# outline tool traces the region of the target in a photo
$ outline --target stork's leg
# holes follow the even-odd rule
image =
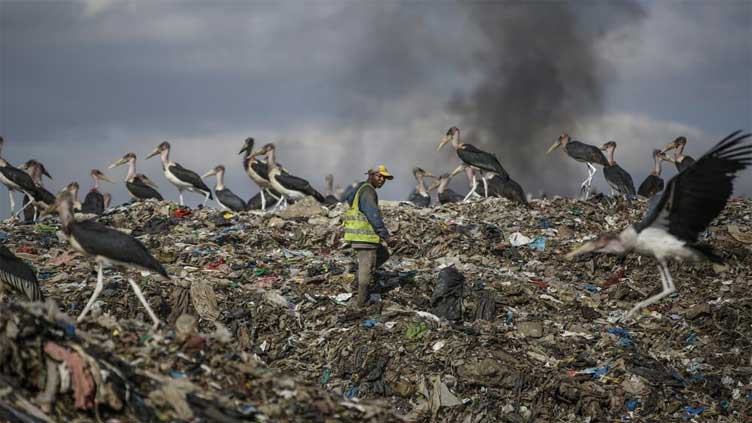
[[[38,208],[35,204],[34,207],[33,222],[37,223],[36,222],[38,217]]]
[[[33,204],[33,200],[30,198],[29,198],[26,204],[17,212],[16,211],[15,217],[17,217],[20,221],[20,216],[26,208]]]
[[[481,177],[484,187],[484,197],[487,198],[488,198],[488,185],[486,177],[483,173],[481,176]]]
[[[266,201],[264,193],[264,189],[263,188],[260,190],[261,200],[261,210],[264,211],[266,210]]]
[[[472,180],[472,184],[469,192],[463,200],[463,202],[467,202],[470,197],[475,194],[475,190],[477,189],[477,181],[475,176],[473,172]]]
[[[179,204],[180,206],[184,206],[184,201],[182,193],[182,190],[179,190]]]
[[[282,194],[279,198],[279,199],[273,208],[275,209],[279,208],[283,201],[285,201],[285,196],[283,195]]]
[[[205,207],[207,202],[209,199],[210,192],[208,192],[205,194],[205,198],[203,202],[203,206]]]
[[[139,286],[130,278],[127,279],[134,292],[140,301],[146,309],[149,315],[153,322],[153,329],[158,328],[161,323],[151,308],[145,298]]]
[[[9,190],[8,192],[9,196],[11,212],[11,216],[12,215],[14,214],[15,204],[12,191]]]
[[[676,291],[667,264],[660,260],[658,267],[660,273],[663,291],[637,304],[627,313],[626,318],[629,319],[638,311],[643,308],[653,304],[657,302]]]
[[[103,264],[99,262],[97,281],[94,292],[88,301],[85,307],[77,319],[78,322],[81,322],[85,317],[92,307],[97,298],[100,294],[103,288]]]

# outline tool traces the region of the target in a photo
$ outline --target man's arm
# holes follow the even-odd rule
[[[365,214],[368,221],[382,240],[387,240],[389,237],[389,233],[384,224],[378,205],[375,189],[366,186],[361,192],[359,199],[359,209]]]

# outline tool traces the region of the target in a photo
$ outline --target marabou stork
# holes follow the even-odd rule
[[[325,203],[325,198],[321,194],[312,187],[308,181],[302,178],[283,172],[278,165],[276,161],[276,146],[272,143],[268,143],[259,150],[253,153],[252,156],[265,155],[267,156],[268,173],[269,179],[274,190],[281,194],[281,198],[274,207],[277,207],[284,202],[286,207],[287,200],[299,200],[307,196],[312,196],[320,203]]]
[[[0,298],[4,287],[7,286],[17,293],[23,295],[30,301],[44,301],[44,297],[39,283],[32,268],[22,260],[16,256],[4,245],[0,245]]]
[[[230,190],[224,186],[224,178],[225,168],[223,165],[219,165],[202,176],[204,178],[216,175],[216,180],[217,180],[214,191],[217,203],[222,209],[237,212],[246,210],[246,202],[239,197]]]
[[[526,205],[528,204],[526,195],[520,184],[511,178],[505,180],[501,177],[491,172],[484,172],[488,183],[488,197],[497,197],[506,198],[511,201]],[[484,196],[479,187],[476,191],[477,195]]]
[[[637,194],[646,198],[650,198],[664,189],[664,180],[660,177],[661,173],[661,163],[664,159],[664,156],[661,150],[657,149],[653,151],[654,167],[652,171],[640,185]]]
[[[139,240],[120,231],[91,220],[76,221],[73,216],[73,196],[68,192],[63,192],[58,196],[54,205],[46,210],[45,214],[57,211],[64,235],[73,249],[87,256],[94,258],[98,265],[98,273],[96,286],[93,294],[77,319],[79,322],[83,320],[100,294],[104,286],[103,275],[103,266],[121,266],[134,267],[156,273],[165,278],[169,277],[163,266],[156,260]],[[156,329],[160,322],[147,302],[137,283],[128,277],[128,282],[151,318]]]
[[[588,176],[585,181],[581,184],[580,194],[584,194],[583,198],[587,200],[589,196],[593,177],[597,172],[597,168],[592,164],[597,164],[603,166],[608,166],[608,162],[606,158],[599,148],[595,146],[571,139],[567,133],[563,133],[549,148],[545,154],[549,154],[560,146],[563,146],[567,155],[578,162],[585,163],[588,170]]]
[[[481,150],[470,144],[460,143],[460,129],[457,127],[451,127],[438,145],[437,151],[450,141],[462,163],[450,175],[455,175],[463,170],[465,170],[470,182],[470,190],[464,200],[465,201],[474,194],[477,187],[476,171],[481,171],[492,172],[505,179],[509,178],[508,174],[501,165],[495,155]],[[486,178],[481,172],[481,178],[484,185],[484,191],[487,197],[488,187]]]
[[[48,178],[52,179],[43,164],[36,160],[32,159],[22,165],[20,169],[27,172],[30,176],[37,187],[36,197],[30,200],[28,196],[24,195],[24,204],[32,204],[31,217],[25,213],[29,210],[24,210],[25,218],[28,221],[30,217],[32,221],[36,221],[40,210],[43,210],[55,203],[55,195],[43,187],[43,176],[47,176]]]
[[[81,212],[82,205],[78,199],[78,194],[80,187],[78,182],[73,182],[69,183],[63,191],[66,191],[70,193],[72,197],[72,210],[75,212]]]
[[[104,210],[107,211],[105,210],[109,209],[111,203],[112,197],[110,193],[105,193],[103,194]]]
[[[455,203],[463,201],[463,196],[454,191],[447,187],[451,179],[451,175],[447,173],[444,174],[440,175],[438,179],[434,181],[428,189],[429,192],[433,190],[437,190],[438,198],[440,204]]]
[[[671,143],[664,148],[663,153],[665,153],[673,149],[676,149],[674,158],[667,160],[674,162],[678,171],[680,172],[691,165],[696,161],[691,157],[683,154],[683,151],[686,145],[687,140],[685,136],[680,136]]]
[[[635,194],[635,190],[633,181],[631,175],[617,164],[614,159],[614,151],[616,148],[616,143],[613,141],[609,141],[600,148],[605,151],[607,155],[608,165],[603,167],[604,176],[612,191],[626,196],[633,197]]]
[[[734,179],[737,173],[752,164],[752,145],[744,143],[752,134],[741,134],[737,130],[719,142],[696,162],[669,180],[664,191],[650,201],[651,205],[642,221],[626,228],[620,233],[607,233],[568,254],[568,258],[591,252],[599,252],[622,255],[631,251],[656,258],[662,282],[662,291],[635,305],[625,316],[629,318],[642,308],[655,303],[676,291],[667,264],[668,259],[707,260],[719,262],[721,258],[712,251],[711,246],[698,244],[698,237],[722,211],[732,193]]]
[[[325,177],[325,191],[324,195],[325,199],[325,204],[330,205],[339,203],[339,198],[334,195],[333,180],[333,175],[328,173]]]
[[[268,166],[266,162],[260,160],[255,156],[252,155],[255,142],[254,138],[250,137],[244,141],[244,144],[238,154],[243,154],[243,167],[249,177],[259,188],[259,193],[261,202],[260,209],[265,211],[267,206],[266,194],[278,201],[282,195],[274,190],[268,176]],[[254,198],[248,201],[248,208],[256,209]]]
[[[40,195],[38,187],[34,182],[30,175],[22,170],[12,165],[1,157],[2,149],[4,145],[4,139],[0,136],[0,181],[8,190],[11,209],[11,216],[15,216],[23,212],[26,207],[33,204],[35,199]],[[28,201],[23,206],[20,211],[15,212],[15,202],[13,196],[13,191],[18,191],[26,195]]]
[[[432,174],[419,167],[414,167],[412,172],[417,182],[417,187],[409,194],[408,200],[418,207],[421,208],[429,207],[431,202],[431,197],[430,193],[426,188],[424,181],[424,177],[434,177]]]
[[[155,190],[159,187],[144,174],[136,173],[136,155],[133,153],[128,153],[120,159],[107,167],[111,169],[127,163],[128,165],[128,172],[125,178],[125,183],[127,191],[133,199],[142,201],[149,199],[155,199],[159,201],[163,200],[161,194]]]
[[[86,196],[82,204],[81,211],[84,213],[90,213],[99,214],[103,213],[106,208],[103,194],[99,192],[99,181],[102,180],[111,183],[113,182],[105,176],[102,172],[97,169],[92,169],[90,174],[94,182],[94,185]]]
[[[183,190],[198,193],[204,195],[204,199],[203,204],[205,205],[208,200],[213,199],[212,192],[197,173],[183,167],[179,164],[169,159],[169,156],[171,147],[169,143],[165,141],[156,147],[145,159],[148,159],[157,155],[160,155],[165,176],[179,191],[179,203],[182,207],[184,203],[182,194]]]

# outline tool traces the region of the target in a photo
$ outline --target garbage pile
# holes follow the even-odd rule
[[[56,220],[34,225],[0,225],[0,241],[35,268],[46,295],[58,306],[5,303],[0,309],[0,419],[12,410],[31,416],[27,421],[85,420],[204,421],[451,421],[463,422],[632,421],[743,421],[752,417],[752,201],[734,199],[702,237],[726,259],[726,265],[672,263],[670,268],[679,292],[642,311],[635,323],[620,320],[634,303],[660,290],[660,278],[653,259],[596,255],[569,262],[563,256],[582,242],[606,231],[617,231],[641,218],[646,205],[643,201],[613,203],[599,196],[586,202],[558,198],[531,201],[529,208],[498,198],[421,210],[404,203],[383,203],[384,220],[396,240],[390,260],[376,274],[369,308],[355,308],[355,258],[342,241],[343,204],[327,210],[305,199],[278,213],[230,213],[207,209],[190,210],[152,201],[114,209],[97,219],[139,238],[174,276],[166,283],[145,272],[106,270],[105,287],[89,318],[77,325],[72,319],[83,309],[96,281],[95,263],[58,241]],[[164,326],[153,332],[137,298],[130,293],[126,277],[136,279]]]

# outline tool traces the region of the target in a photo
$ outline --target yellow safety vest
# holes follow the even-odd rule
[[[379,244],[380,238],[368,221],[365,214],[360,211],[359,206],[359,197],[362,189],[369,184],[365,183],[359,188],[354,197],[352,204],[349,209],[345,214],[344,219],[345,241]]]

